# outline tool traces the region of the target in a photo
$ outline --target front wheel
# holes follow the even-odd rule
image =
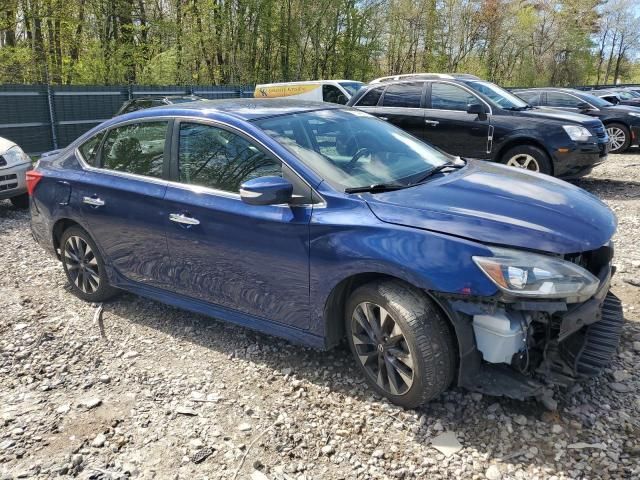
[[[631,139],[630,131],[624,124],[612,123],[606,126],[606,130],[609,137],[609,153],[622,153],[628,149],[630,145]]]
[[[367,284],[354,291],[347,302],[346,317],[346,331],[351,350],[367,382],[374,390],[394,403],[407,408],[417,407],[439,396],[449,387],[454,378],[456,366],[454,341],[447,321],[439,310],[425,294],[399,281],[379,281]]]
[[[118,290],[110,286],[106,275],[104,262],[96,245],[87,232],[78,226],[73,226],[63,232],[60,244],[63,267],[74,294],[85,301],[94,302],[102,302],[117,294]]]
[[[547,154],[541,148],[531,145],[518,145],[509,149],[501,158],[501,163],[509,166],[551,175],[553,171],[551,162]]]

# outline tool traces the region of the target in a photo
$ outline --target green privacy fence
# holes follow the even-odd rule
[[[208,99],[252,97],[254,89],[253,85],[193,86],[146,86],[140,85],[118,86],[63,86],[41,85],[0,85],[0,136],[16,142],[27,152],[35,154],[65,146],[87,131],[103,121],[112,117],[125,101],[135,98],[150,96],[194,94]]]

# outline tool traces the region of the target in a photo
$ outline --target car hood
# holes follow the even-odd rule
[[[550,108],[540,107],[536,107],[532,109],[519,111],[517,112],[518,116],[540,119],[541,120],[554,120],[576,124],[587,125],[594,125],[599,123],[599,120],[593,118],[586,115]]]
[[[485,243],[542,251],[558,254],[582,252],[600,247],[610,240],[616,228],[616,218],[609,208],[597,198],[584,190],[558,179],[496,164],[470,160],[464,169],[443,175],[421,185],[400,190],[363,196],[373,212],[381,221],[458,236]]]
[[[0,138],[0,155],[1,155],[11,148],[17,145],[13,141],[0,137]]]
[[[640,113],[640,106],[622,105],[612,105],[614,106],[606,107],[608,111],[626,113]]]

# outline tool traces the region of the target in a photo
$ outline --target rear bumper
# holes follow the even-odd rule
[[[0,200],[14,197],[27,192],[26,183],[26,172],[32,169],[32,163],[25,163],[23,164],[2,168],[0,168]]]
[[[570,147],[565,148],[569,151],[563,152],[558,151],[554,152],[554,170],[555,176],[566,179],[580,177],[589,174],[594,167],[606,161],[608,154],[608,142],[599,142],[597,143],[587,143],[581,144],[577,143]]]

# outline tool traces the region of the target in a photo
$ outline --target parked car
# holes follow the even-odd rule
[[[344,105],[365,83],[352,80],[319,80],[315,81],[285,82],[257,85],[254,92],[254,98],[277,98],[286,97],[292,99],[334,103]]]
[[[598,374],[606,367],[617,348],[623,321],[620,303],[609,291],[616,217],[600,200],[579,188],[548,176],[494,164],[451,157],[391,125],[355,109],[311,102],[242,99],[177,105],[132,113],[103,123],[54,156],[45,157],[28,175],[33,235],[44,248],[61,260],[73,294],[91,303],[107,300],[121,289],[321,349],[332,348],[345,337],[365,378],[375,391],[401,406],[414,407],[438,396],[453,383],[486,394],[523,398],[542,395],[546,383],[564,383]]]
[[[114,116],[121,115],[144,109],[161,106],[207,100],[203,98],[195,95],[163,95],[157,96],[140,97],[129,100],[125,102]]]
[[[376,81],[362,89],[347,103],[389,122],[453,155],[500,162],[507,165],[567,178],[588,174],[594,166],[606,160],[608,139],[603,125],[599,120],[577,114],[533,107],[519,98],[494,84],[469,75],[415,74],[402,80]]]
[[[590,93],[611,103],[615,105],[624,105],[640,107],[640,99],[631,93],[625,90],[621,89],[611,89],[609,90],[591,90]]]
[[[588,92],[573,89],[557,88],[550,87],[521,90],[516,90],[512,92],[522,98],[531,105],[549,107],[584,114],[598,118],[602,121],[609,137],[610,145],[609,153],[621,153],[625,151],[631,146],[638,145],[640,141],[640,108],[622,105],[614,105],[607,101]]]
[[[9,199],[16,208],[29,208],[29,198],[27,194],[26,181],[25,173],[32,168],[31,158],[13,141],[0,137],[0,200]]]

